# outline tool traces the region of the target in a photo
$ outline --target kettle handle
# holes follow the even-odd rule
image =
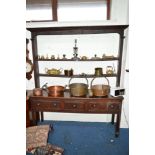
[[[92,89],[92,84],[93,82],[96,78],[97,77],[93,78],[90,85]],[[109,87],[109,82],[108,78],[104,77],[107,81]]]
[[[71,81],[73,78],[72,76],[69,81],[68,87],[69,86]],[[88,80],[85,76],[84,78],[85,78],[87,82],[87,87],[88,85]]]
[[[114,69],[114,67],[112,66],[107,66],[106,69],[111,68],[112,68],[113,71]]]

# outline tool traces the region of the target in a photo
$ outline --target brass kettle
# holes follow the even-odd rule
[[[106,74],[114,74],[115,70],[114,67],[110,66],[107,66],[106,69]]]
[[[45,72],[48,74],[53,75],[57,75],[61,74],[63,69],[62,68],[58,69],[53,68],[51,69],[45,68]]]

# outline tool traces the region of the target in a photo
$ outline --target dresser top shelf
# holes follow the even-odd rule
[[[117,63],[117,73],[111,75],[105,74],[100,77],[116,77],[116,86],[120,86],[121,74],[122,62],[123,48],[123,44],[125,36],[124,33],[125,29],[127,29],[129,25],[86,25],[84,26],[65,26],[41,27],[35,27],[27,28],[27,30],[31,32],[32,50],[33,54],[34,70],[35,87],[37,88],[40,87],[40,78],[41,76],[46,77],[66,77],[68,76],[60,75],[53,75],[43,74],[39,72],[39,63],[59,61],[69,62],[70,61],[78,62],[78,61],[82,63],[83,62],[94,62],[101,61],[99,62],[108,61],[116,61]],[[38,36],[47,35],[60,35],[61,38],[61,35],[82,35],[80,36],[87,34],[85,35],[94,34],[107,34],[109,33],[117,34],[119,37],[119,41],[118,54],[113,57],[104,57],[100,59],[90,59],[91,57],[89,59],[85,60],[72,60],[71,58],[67,59],[57,59],[53,60],[49,59],[37,59],[39,58],[37,44],[38,43],[37,38]],[[87,74],[86,78],[93,78],[96,77],[92,74]],[[78,75],[74,75],[74,77],[81,78],[84,76]]]
[[[63,35],[80,34],[92,34],[109,33],[120,33],[130,25],[100,25],[96,26],[92,25],[93,26],[71,26],[55,27],[39,27],[27,28],[27,30],[33,33],[35,34],[33,35]]]

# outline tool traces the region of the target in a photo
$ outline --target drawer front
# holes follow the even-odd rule
[[[108,111],[111,112],[119,112],[121,109],[121,103],[108,103]]]
[[[97,112],[95,113],[102,112],[106,112],[107,110],[107,103],[97,102],[90,102],[88,103],[87,104],[87,108],[88,112],[95,112],[93,113]]]
[[[31,105],[30,103],[31,107],[31,110],[40,111],[60,111],[63,104],[63,103],[59,101],[55,101],[54,100],[50,101],[31,101]]]
[[[65,101],[64,104],[64,111],[78,112],[79,110],[79,112],[83,111],[84,112],[85,111],[85,107],[84,102],[76,101]]]

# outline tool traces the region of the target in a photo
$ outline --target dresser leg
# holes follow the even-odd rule
[[[44,119],[44,115],[42,111],[41,113],[41,120],[43,123]]]
[[[40,121],[40,117],[39,112],[36,112],[36,120],[39,121]]]
[[[115,135],[116,139],[119,135],[119,132],[116,132]]]
[[[120,123],[121,117],[121,113],[118,113],[117,116],[116,124],[115,131],[115,136],[118,137],[119,136],[120,128]]]
[[[112,124],[114,124],[115,114],[112,114],[111,123]]]
[[[36,112],[32,111],[32,125],[37,125],[37,119]]]

